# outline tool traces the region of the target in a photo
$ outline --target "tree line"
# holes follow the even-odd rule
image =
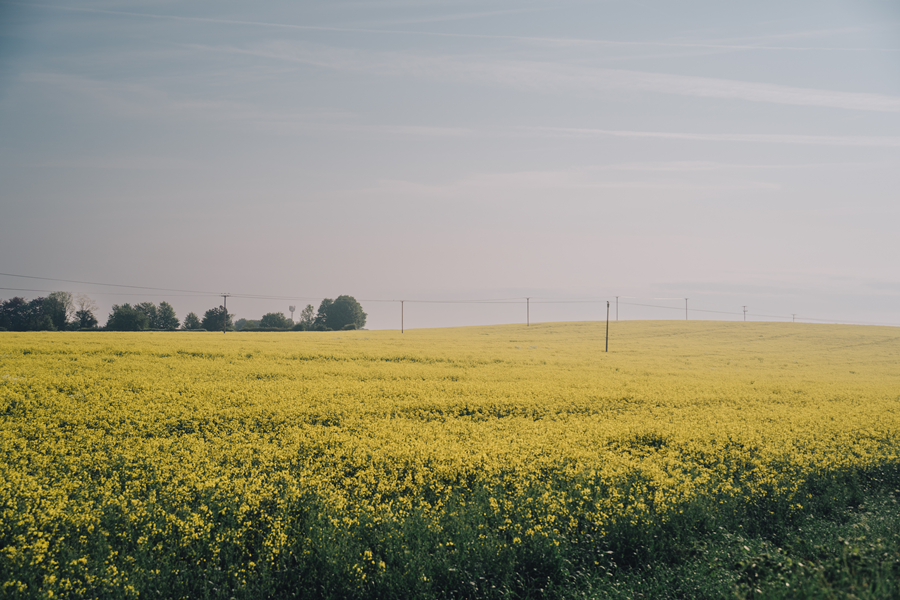
[[[39,297],[29,301],[17,296],[0,303],[0,329],[17,331],[44,331],[98,328],[98,322],[94,314],[97,309],[96,303],[87,296],[82,294],[74,295],[69,292],[51,292],[47,297]]]
[[[113,305],[105,325],[101,327],[95,315],[99,308],[93,300],[82,294],[74,295],[69,292],[52,292],[47,296],[28,300],[17,296],[0,303],[0,331],[44,331],[89,330],[132,331],[153,330],[172,331],[176,330],[211,331],[223,330],[264,331],[321,331],[359,329],[364,327],[367,315],[354,297],[345,295],[323,300],[316,311],[311,303],[302,310],[297,323],[282,313],[268,313],[258,320],[239,319],[235,322],[224,306],[209,308],[202,319],[192,311],[180,322],[174,308],[169,302]]]

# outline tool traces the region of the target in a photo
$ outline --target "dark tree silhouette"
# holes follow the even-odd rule
[[[259,327],[281,328],[285,329],[290,327],[292,323],[283,313],[279,312],[280,313],[268,313],[262,317],[262,318],[259,322]]]
[[[218,306],[220,307],[210,309],[205,312],[203,319],[201,323],[201,328],[211,331],[222,330],[223,328],[223,320],[225,319],[226,313],[224,306]],[[227,320],[225,323],[225,328],[229,329],[233,329],[233,324],[232,320],[233,314],[227,314]]]
[[[357,300],[351,296],[342,295],[333,300],[325,298],[320,305],[315,321],[315,328],[336,330],[347,329],[359,329],[364,327],[367,315]]]
[[[185,318],[183,323],[182,328],[186,330],[195,330],[201,328],[201,322],[197,314],[191,311]]]
[[[106,329],[116,331],[137,331],[149,328],[149,319],[146,313],[136,307],[132,307],[129,303],[122,305],[113,305],[112,310],[108,318]]]
[[[158,306],[156,313],[156,319],[155,328],[165,330],[176,330],[179,326],[179,322],[174,309],[168,302],[162,301]]]

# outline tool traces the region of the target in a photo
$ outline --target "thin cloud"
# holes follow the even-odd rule
[[[536,170],[472,174],[454,181],[441,184],[434,183],[430,184],[407,180],[383,179],[378,181],[374,187],[353,192],[395,197],[457,199],[489,198],[498,202],[504,199],[519,198],[532,194],[557,193],[565,189],[567,193],[592,192],[607,190],[646,190],[673,193],[684,191],[695,192],[748,190],[767,191],[781,190],[781,185],[773,182],[735,179],[724,181],[710,181],[706,179],[695,181],[669,178],[659,181],[613,178],[606,176],[611,172],[619,169],[600,167],[581,167],[561,170]],[[644,169],[637,168],[621,170],[648,170],[678,172],[683,173],[698,169],[665,169],[651,167]]]
[[[813,145],[891,147],[900,147],[900,137],[848,136],[821,136],[778,134],[714,134],[616,130],[579,128],[528,127],[523,129],[537,134],[564,137],[614,137],[683,140],[688,141],[789,144]]]
[[[779,41],[797,39],[803,39],[860,33],[863,29],[859,27],[845,27],[847,28],[816,30],[808,30],[769,34],[757,36],[736,37],[701,41],[693,40],[671,40],[670,43],[679,44],[697,45],[713,48],[723,48],[749,50],[796,50],[800,51],[813,50],[877,51],[900,51],[900,49],[888,48],[854,47],[820,45],[816,46],[795,46],[773,43]]]
[[[383,25],[397,25],[464,20],[484,18],[502,15],[518,14],[540,10],[536,8],[529,8],[527,9],[515,9],[465,13],[437,15],[424,17],[418,17],[403,19],[399,19],[370,24],[370,28],[374,26]]]
[[[6,164],[12,164],[19,168],[54,169],[126,170],[131,171],[182,170],[203,168],[208,165],[198,161],[161,156],[102,156],[44,160],[31,160],[14,157],[5,160]]]
[[[478,131],[467,128],[424,126],[382,125],[384,126],[357,126],[349,128],[356,131],[368,131],[412,136],[435,137],[470,137],[478,134]]]
[[[853,110],[888,112],[900,112],[900,97],[874,94],[803,88],[757,82],[624,70],[579,68],[571,67],[556,72],[543,66],[530,69],[531,73],[569,88],[580,88],[597,91],[611,89],[627,91],[660,93],[705,98],[726,99],[800,106],[812,106]]]
[[[306,114],[302,113],[288,114],[262,110],[239,103],[219,100],[201,100],[179,97],[154,87],[143,84],[109,82],[60,73],[30,73],[22,76],[21,80],[28,83],[51,85],[79,95],[95,104],[129,117],[171,117],[180,114],[200,115],[209,120],[271,122],[283,126],[290,123],[307,122],[316,122],[328,116],[318,112]]]
[[[518,36],[508,36],[498,35],[396,30],[373,27],[344,27],[320,25],[300,25],[288,23],[279,23],[239,19],[228,19],[209,17],[193,17],[106,9],[38,4],[28,4],[28,6],[47,9],[143,19],[175,21],[237,26],[258,27],[311,32],[354,33],[388,34],[393,35],[399,34],[444,37],[500,39],[541,39]],[[26,4],[10,2],[10,4]]]
[[[275,42],[251,48],[223,47],[205,47],[209,50],[239,53],[333,69],[434,79],[441,81],[460,81],[487,84],[501,84],[517,88],[551,92],[570,91],[603,92],[611,91],[660,93],[705,98],[738,100],[799,106],[810,106],[880,112],[900,112],[900,97],[878,94],[803,88],[766,83],[619,69],[593,68],[543,61],[507,60],[491,60],[481,56],[427,56],[398,52],[368,52],[319,44],[288,42]]]
[[[147,19],[191,22],[224,25],[271,28],[296,31],[420,36],[479,39],[505,40],[532,43],[563,45],[597,45],[631,47],[653,47],[713,49],[728,50],[773,50],[796,51],[821,50],[850,51],[871,51],[900,52],[900,48],[828,47],[767,46],[751,44],[727,44],[711,42],[687,41],[662,41],[656,40],[632,41],[511,35],[399,30],[374,27],[343,27],[319,25],[301,25],[286,23],[206,17],[194,17],[105,9],[37,4],[27,4],[30,6],[53,10],[68,11]],[[10,2],[10,4],[26,4]]]
[[[718,134],[600,129],[593,128],[525,127],[512,130],[480,130],[463,127],[397,124],[376,125],[356,123],[354,113],[327,111],[292,112],[260,109],[251,105],[220,100],[214,101],[175,97],[164,91],[144,84],[106,82],[72,75],[55,73],[31,73],[21,76],[22,81],[56,86],[77,94],[123,115],[137,117],[170,117],[182,114],[214,121],[236,123],[251,123],[274,132],[289,132],[298,130],[428,137],[453,137],[529,135],[545,137],[662,139],[687,141],[896,148],[900,147],[900,137],[874,136],[820,136],[781,134]],[[356,61],[322,55],[304,60],[309,64],[334,68],[356,68]],[[419,64],[413,71],[424,76],[429,74],[425,64]],[[392,73],[403,72],[395,67],[385,68]]]
[[[771,169],[783,169],[796,168],[796,165],[743,164],[727,163],[720,163],[705,161],[668,161],[664,162],[644,162],[620,163],[591,167],[598,171],[624,171],[672,173],[686,173],[720,171]],[[805,167],[811,165],[801,165]]]
[[[450,138],[471,137],[479,134],[470,128],[421,125],[378,125],[355,123],[356,115],[348,112],[324,111],[292,112],[260,109],[251,105],[226,101],[208,101],[177,97],[149,85],[116,83],[57,73],[33,73],[22,76],[22,81],[55,86],[87,99],[92,103],[128,117],[153,118],[169,118],[181,116],[232,125],[248,125],[255,129],[275,133],[288,134],[300,131],[407,137]]]

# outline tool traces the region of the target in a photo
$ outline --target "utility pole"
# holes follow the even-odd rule
[[[404,333],[404,305],[405,301],[401,299],[401,333]]]
[[[685,298],[685,310],[686,320],[688,320],[688,298]]]
[[[226,333],[228,316],[227,309],[227,297],[231,295],[227,293],[222,293],[223,301],[223,334]]]
[[[796,322],[796,318],[795,320],[796,314],[792,314],[792,322]]]
[[[607,307],[606,330],[606,343],[605,352],[609,353],[608,352],[609,329],[609,321],[610,303],[611,302],[607,301]]]
[[[530,297],[526,297],[526,325],[530,327]]]
[[[616,296],[616,321],[620,320],[619,319],[618,308],[618,302],[619,296]]]
[[[744,322],[746,322],[747,308],[747,306],[743,306]]]

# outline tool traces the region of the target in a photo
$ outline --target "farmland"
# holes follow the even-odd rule
[[[0,342],[0,595],[11,597],[537,597],[583,590],[613,594],[607,582],[625,580],[651,565],[671,565],[677,554],[721,534],[748,551],[778,553],[764,544],[810,518],[839,513],[867,490],[889,504],[900,459],[900,331],[895,328],[797,324],[682,322],[612,322],[610,352],[603,353],[604,323],[572,323],[389,332],[257,333],[2,333]],[[758,586],[740,578],[722,585],[739,595]],[[896,556],[878,568],[896,569]]]

